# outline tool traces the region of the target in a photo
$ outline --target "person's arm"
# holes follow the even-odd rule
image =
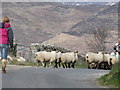
[[[13,47],[13,42],[14,36],[13,31],[11,27],[9,27],[8,32],[8,40],[10,47]]]

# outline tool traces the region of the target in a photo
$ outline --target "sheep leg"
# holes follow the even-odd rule
[[[109,65],[107,61],[106,64],[106,70],[109,70]]]
[[[110,59],[110,62],[108,64],[108,69],[111,70],[112,68],[112,59]]]
[[[59,65],[60,68],[62,66],[60,65],[61,61],[60,58],[59,58],[56,63],[57,63],[57,64],[58,66],[56,67],[58,68]]]
[[[107,70],[111,70],[111,64],[110,66],[107,62]]]
[[[68,68],[70,68],[70,63],[68,63]]]
[[[60,62],[61,64],[61,62],[60,58],[58,63],[59,67],[61,67]]]
[[[45,67],[46,67],[46,63],[44,62],[42,62],[42,66]]]
[[[65,66],[67,69],[67,62],[65,62]]]
[[[54,61],[50,61],[49,65],[47,66],[50,67]]]
[[[42,61],[42,65],[44,68],[44,63]]]
[[[60,62],[58,63],[59,67],[61,67]]]
[[[100,67],[100,63],[97,64],[97,69],[101,68]]]
[[[97,63],[97,69],[99,69],[99,63]]]
[[[39,67],[39,62],[41,61],[37,60],[36,59],[37,63],[37,67]]]
[[[63,68],[65,68],[64,63],[62,63]]]
[[[107,70],[109,66],[107,62],[105,62],[104,65],[104,69]]]
[[[75,60],[72,64],[72,68],[75,68],[75,64],[76,62]]]
[[[57,63],[57,61],[55,61],[55,63],[54,68],[58,68]]]
[[[44,61],[44,67],[48,66],[47,65],[46,61],[45,63]]]
[[[98,68],[97,67],[97,63],[95,63],[95,65],[94,69]]]
[[[88,69],[92,69],[90,67],[90,63],[88,61]]]

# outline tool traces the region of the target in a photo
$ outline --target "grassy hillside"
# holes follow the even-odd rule
[[[119,87],[120,89],[120,75],[119,77],[120,73],[120,61],[117,65],[116,63],[110,73],[105,75],[98,79],[99,83],[102,85],[114,88],[118,88]]]

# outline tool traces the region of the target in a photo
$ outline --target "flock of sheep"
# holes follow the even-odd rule
[[[78,51],[74,52],[70,51],[63,52],[59,51],[64,49],[61,49],[61,48],[54,51],[55,48],[48,46],[50,47],[45,47],[49,49],[51,48],[53,48],[53,50],[51,49],[51,51],[45,49],[44,51],[39,51],[35,53],[35,55],[38,68],[40,64],[41,61],[43,67],[44,67],[48,66],[46,65],[49,61],[49,63],[48,67],[51,66],[52,63],[54,63],[54,67],[56,68],[61,67],[61,64],[63,68],[72,68],[70,67],[74,68],[75,66],[76,61],[78,61],[78,56],[79,58]],[[100,69],[100,68],[104,69],[102,68],[107,69],[111,69],[114,64],[119,62],[119,56],[118,52],[114,53],[116,52],[109,53],[111,54],[106,54],[102,52],[97,53],[89,52],[84,56],[84,58],[88,65],[89,70],[90,69],[92,68],[93,69],[97,69],[95,68]],[[26,62],[26,60],[22,57],[17,57],[17,61],[20,62]],[[9,56],[7,57],[11,60],[13,59]]]
[[[116,62],[117,64],[119,60],[119,56],[118,52],[114,53],[116,52],[112,52],[111,54],[106,54],[102,52],[96,53],[88,52],[90,53],[87,53],[85,58],[88,64],[88,68],[90,69],[91,68],[96,69],[97,67],[97,69],[101,68],[101,65],[103,65],[104,69],[111,69],[112,68],[112,64],[113,66]]]
[[[76,61],[78,61],[78,51],[76,52],[68,52],[64,53],[53,51],[50,52],[46,51],[40,51],[35,54],[36,56],[36,60],[38,68],[40,64],[40,62],[41,62],[44,68],[45,66],[46,68],[46,63],[49,62],[48,68],[50,66],[51,66],[52,63],[56,63],[54,65],[55,68],[61,67],[61,64],[63,68],[72,68],[70,67],[74,68],[75,66]],[[88,52],[85,57],[85,59],[88,64],[88,68],[91,69],[91,68],[93,69],[97,69],[95,68],[99,69],[102,68],[107,69],[111,69],[112,67],[112,65],[115,65],[113,64],[118,63],[119,59],[119,55],[116,51],[116,53],[112,52],[111,54],[106,54],[102,52],[97,53],[89,52]]]
[[[36,53],[36,59],[38,68],[41,61],[42,64],[44,68],[45,66],[46,68],[46,64],[47,62],[51,63],[47,66],[49,66],[53,63],[55,63],[54,67],[56,68],[61,67],[61,63],[64,69],[65,68],[69,68],[73,67],[74,68],[75,63],[78,59],[78,51],[74,52],[68,52],[64,53],[53,51],[49,52],[45,51],[40,51]]]

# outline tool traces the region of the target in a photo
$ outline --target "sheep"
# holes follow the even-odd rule
[[[74,68],[74,65],[75,63],[78,59],[78,52],[69,52],[65,53],[62,53],[61,56],[61,61],[64,69],[66,67],[67,69],[67,63],[69,68],[70,68],[70,63],[72,63],[72,67]],[[65,63],[65,67],[64,65]]]
[[[37,52],[36,55],[37,66],[39,67],[39,62],[41,62],[44,68],[45,66],[46,68],[46,62],[50,62],[49,67],[51,64],[51,63],[55,62],[56,58],[56,52],[54,51],[49,52],[45,51],[39,51],[41,52]]]
[[[107,69],[111,69],[111,65],[107,64],[109,63],[109,60],[110,54],[107,54],[103,53],[103,59],[102,59],[96,64],[100,66],[97,66],[98,69],[103,69],[103,68],[107,70]]]
[[[95,68],[93,69],[97,68],[97,69],[101,68],[101,65],[104,64],[104,69],[111,69],[111,65],[109,63],[110,54],[104,54],[103,52],[99,52],[98,54],[90,52],[88,53],[87,53],[85,58],[86,58],[87,63],[88,61],[88,66],[89,70],[91,67],[90,66],[95,66],[91,68]]]
[[[58,68],[57,64],[59,64],[59,68],[60,67],[61,57],[61,52],[57,52],[56,54],[56,58],[55,65],[54,67]]]
[[[85,56],[87,63],[88,61],[88,67],[90,70],[90,64],[95,63],[97,63],[97,65],[96,65],[98,69],[98,67],[100,62],[102,62],[103,58],[103,54],[104,53],[100,52],[98,54],[90,52],[89,51],[86,55],[86,58]]]
[[[101,63],[104,63],[104,69],[111,69],[111,65],[109,63],[110,54],[104,54],[103,57],[103,62]]]
[[[24,62],[22,63],[26,62],[25,58],[21,57],[17,57],[17,61],[20,62]]]
[[[108,62],[109,66],[110,64],[112,68],[112,64],[113,65],[119,62],[119,59],[120,57],[118,52],[115,53],[113,51],[110,55]]]

